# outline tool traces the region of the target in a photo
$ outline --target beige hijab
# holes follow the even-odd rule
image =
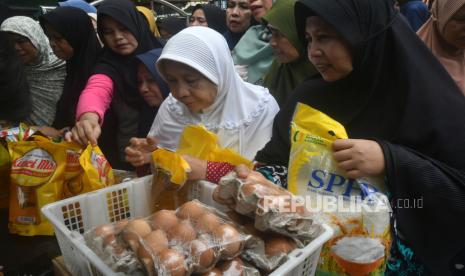
[[[436,0],[433,4],[430,19],[418,30],[417,34],[425,43],[446,69],[455,81],[465,96],[465,50],[461,50],[458,52],[452,53],[443,47],[444,42],[442,38],[446,24],[461,7],[465,5],[465,0]]]

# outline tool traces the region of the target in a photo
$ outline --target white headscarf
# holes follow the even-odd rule
[[[29,39],[38,52],[36,61],[32,64],[24,66],[31,93],[32,109],[28,122],[34,125],[51,125],[54,119],[56,110],[56,105],[62,93],[63,86],[66,75],[66,65],[64,61],[59,59],[54,55],[47,38],[38,22],[29,17],[23,16],[16,16],[6,19],[1,25],[1,31],[16,33]]]
[[[175,150],[181,133],[185,126],[191,124],[203,124],[209,130],[217,134],[221,146],[234,149],[246,158],[253,159],[257,151],[261,149],[271,137],[272,124],[275,116],[279,109],[278,105],[266,88],[244,82],[235,71],[233,61],[227,43],[222,35],[208,27],[189,27],[174,36],[167,42],[157,63],[157,67],[162,77],[164,77],[164,73],[160,65],[160,61],[167,60],[176,61],[187,65],[195,69],[218,86],[218,94],[213,104],[199,113],[193,113],[182,103],[178,101],[170,94],[160,107],[149,135],[157,137],[161,147]]]

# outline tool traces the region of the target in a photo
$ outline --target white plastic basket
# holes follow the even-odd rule
[[[119,275],[114,272],[92,251],[86,245],[82,233],[96,226],[106,223],[118,221],[122,219],[150,215],[150,195],[152,180],[152,176],[146,176],[103,189],[70,198],[46,205],[42,209],[43,214],[49,219],[52,224],[67,267],[72,275]],[[322,246],[332,236],[333,231],[330,227],[323,225],[324,230],[322,234],[305,247],[301,249],[296,249],[289,254],[289,260],[278,268],[270,275],[274,276],[289,275],[314,275]],[[190,197],[198,199],[206,204],[215,205],[210,196],[213,187],[206,182],[202,182],[193,186],[190,192]]]

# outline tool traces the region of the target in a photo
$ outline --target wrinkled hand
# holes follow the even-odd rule
[[[236,175],[237,173],[238,178],[242,179],[245,183],[257,183],[262,184],[269,187],[276,188],[276,185],[267,179],[260,173],[251,169],[244,165],[240,165],[235,168]]]
[[[181,155],[184,159],[189,165],[191,169],[191,170],[188,174],[188,180],[202,180],[206,179],[207,161],[193,157],[189,155]]]
[[[339,168],[346,172],[347,176],[353,179],[368,176],[378,176],[385,172],[385,161],[383,152],[380,146],[377,142],[371,140],[355,139],[340,139],[333,142],[333,157],[338,164]]]
[[[93,146],[97,145],[97,141],[101,133],[101,128],[99,124],[99,116],[94,113],[84,113],[76,124],[71,131],[65,134],[65,140],[69,141],[74,141],[81,144],[85,146],[90,142]]]
[[[151,159],[151,153],[157,149],[157,143],[155,138],[150,136],[146,138],[131,138],[129,142],[131,144],[125,148],[125,160],[135,167],[138,167],[150,163]]]

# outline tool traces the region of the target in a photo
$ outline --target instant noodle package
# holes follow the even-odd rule
[[[41,235],[53,235],[53,227],[40,212],[42,206],[71,196],[105,187],[113,184],[113,176],[110,166],[98,148],[89,145],[83,152],[78,144],[64,142],[56,143],[45,137],[39,136],[33,136],[27,141],[14,141],[8,142],[9,157],[11,161],[10,180],[9,229],[11,233],[28,236]]]

